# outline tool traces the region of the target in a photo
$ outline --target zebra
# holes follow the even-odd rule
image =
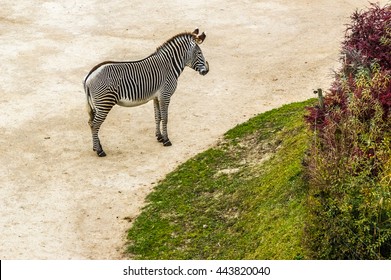
[[[171,97],[176,89],[178,79],[186,65],[203,75],[209,73],[209,64],[205,59],[199,46],[206,38],[205,33],[199,34],[198,28],[191,32],[186,32],[178,34],[165,42],[146,58],[136,61],[119,62],[115,61],[107,61],[94,66],[85,78],[83,83],[87,101],[87,109],[90,117],[88,123],[91,129],[93,144],[93,149],[100,158],[106,156],[99,139],[98,134],[100,128],[113,106],[118,105],[128,107],[138,106],[153,100],[155,117],[156,130],[155,137],[165,146],[171,146],[172,144],[168,137],[167,129],[168,117],[168,108]],[[162,132],[160,128],[162,123]]]

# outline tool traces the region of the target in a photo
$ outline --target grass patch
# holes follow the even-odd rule
[[[314,99],[299,103],[293,103],[257,116],[227,132],[223,141],[218,145],[196,156],[180,166],[156,186],[154,190],[147,198],[148,203],[129,231],[128,236],[129,245],[127,251],[132,258],[141,259],[298,259],[306,257],[302,247],[303,226],[306,213],[306,184],[302,177],[302,159],[307,148],[309,139],[303,119],[305,107],[314,104]]]

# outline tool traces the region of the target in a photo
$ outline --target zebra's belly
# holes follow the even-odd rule
[[[148,98],[139,100],[121,99],[117,102],[118,105],[126,107],[134,107],[142,105],[146,103],[155,98],[157,94],[154,94]]]

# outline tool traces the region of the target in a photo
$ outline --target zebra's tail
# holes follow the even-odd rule
[[[86,83],[86,78],[83,82],[84,89],[86,94],[87,102],[87,111],[90,117],[89,122],[88,122],[90,126],[92,126],[92,122],[94,118],[95,114],[95,109],[90,92],[89,88]]]

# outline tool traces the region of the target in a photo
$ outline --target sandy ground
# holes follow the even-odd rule
[[[156,182],[182,162],[214,144],[226,130],[256,114],[284,104],[314,97],[312,90],[321,87],[327,89],[333,79],[332,70],[338,66],[338,51],[345,24],[353,10],[369,5],[367,0],[347,0],[335,2],[327,0],[231,1],[152,1],[148,0],[114,1],[89,0],[85,1],[18,1],[2,0],[0,12],[0,198],[0,259],[122,259],[126,232],[144,204],[144,199]],[[193,31],[196,26],[208,34],[202,48],[210,67],[210,73],[203,77],[187,68],[180,78],[179,85],[170,105],[169,132],[173,147],[164,147],[154,139],[153,103],[134,108],[115,107],[102,127],[100,137],[108,157],[99,159],[93,152],[82,84],[83,78],[94,65],[105,60],[131,60],[143,58],[172,36],[184,31]]]

